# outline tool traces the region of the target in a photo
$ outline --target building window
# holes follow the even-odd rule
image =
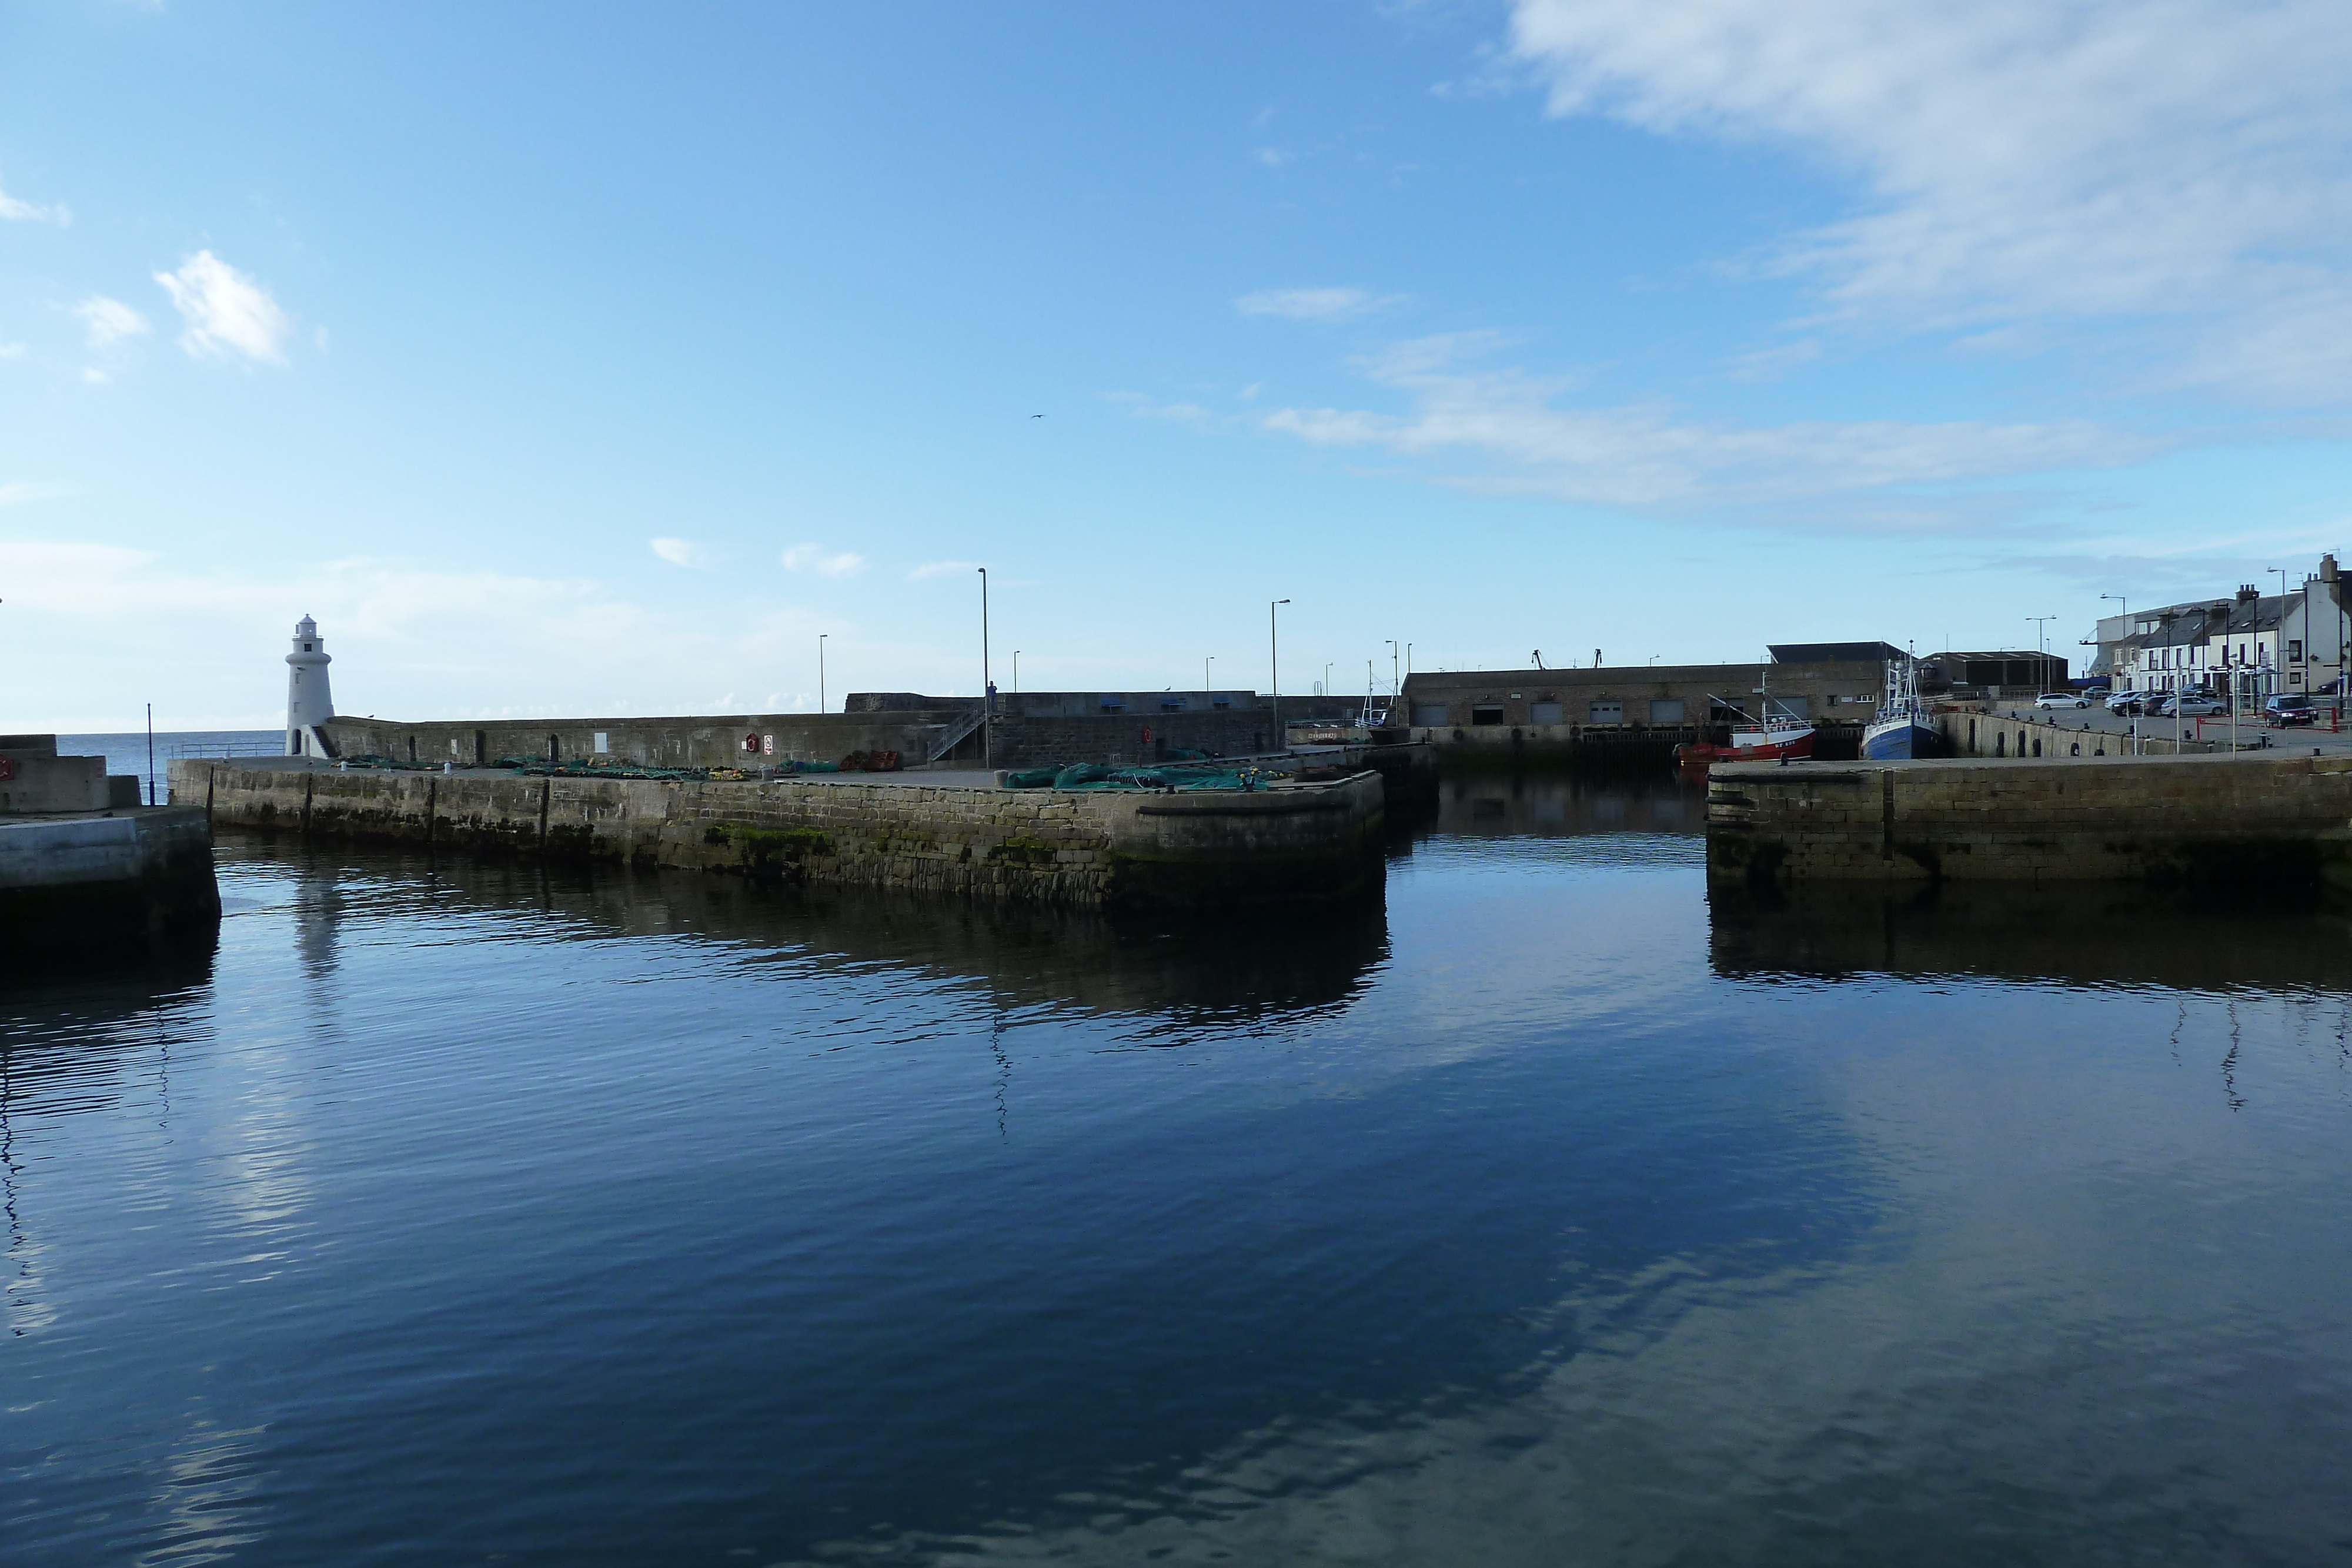
[[[1500,703],[1474,704],[1472,708],[1471,722],[1474,726],[1491,726],[1504,723],[1504,707]]]
[[[1539,726],[1557,725],[1564,722],[1564,706],[1559,701],[1538,701],[1531,705],[1529,723]]]
[[[597,755],[604,755],[609,752],[608,738],[608,732],[593,732],[593,753]]]
[[[1417,727],[1442,727],[1447,723],[1448,714],[1446,705],[1440,703],[1423,703],[1413,705],[1412,711],[1412,724]]]
[[[1214,698],[1213,702],[1213,711],[1229,711],[1232,706],[1230,700],[1225,698]]]
[[[1679,725],[1685,723],[1685,702],[1681,699],[1652,699],[1648,706],[1649,723],[1660,725]]]
[[[1593,725],[1623,723],[1623,706],[1621,699],[1594,699],[1588,704],[1588,721]]]
[[[1180,697],[1163,696],[1160,701],[1160,709],[1163,712],[1179,712],[1183,710],[1185,706],[1183,699]]]
[[[2304,657],[2304,646],[2300,638],[2288,642],[2288,663],[2300,663]]]

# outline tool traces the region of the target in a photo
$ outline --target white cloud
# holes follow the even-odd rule
[[[975,573],[982,563],[968,560],[937,560],[918,565],[908,575],[910,580],[922,580],[955,574]]]
[[[205,249],[187,258],[177,271],[154,273],[154,280],[165,288],[188,327],[180,339],[181,346],[194,357],[241,355],[249,360],[278,364],[285,363],[283,345],[291,329],[289,320],[267,290],[252,278]]]
[[[67,486],[54,483],[19,482],[0,483],[0,507],[52,498],[70,493]]]
[[[24,356],[28,350],[28,345],[16,341],[0,341],[0,360],[16,359]]]
[[[708,551],[697,543],[680,538],[664,537],[651,539],[648,546],[656,556],[672,564],[683,567],[708,570],[711,563]]]
[[[811,571],[828,577],[845,577],[863,571],[868,563],[862,556],[847,551],[833,552],[817,543],[803,543],[787,549],[781,556],[781,562],[786,570],[795,571]]]
[[[1362,364],[1374,382],[1406,392],[1413,406],[1406,415],[1328,408],[1284,408],[1263,415],[1262,428],[1323,446],[1379,448],[1405,456],[1472,461],[1475,470],[1445,476],[1449,483],[1474,489],[1638,509],[1674,507],[1757,507],[1909,486],[1949,485],[2119,463],[2147,455],[2151,444],[2086,424],[1808,421],[1761,426],[1697,420],[1664,401],[1591,409],[1555,406],[1570,382],[1463,365],[1462,361],[1493,344],[1486,335],[1472,334],[1410,341]],[[1944,508],[1899,502],[1874,509],[1872,527],[1932,528]]]
[[[1554,112],[1602,114],[1653,131],[1785,144],[1853,176],[1865,197],[1855,214],[1791,239],[1777,260],[1822,278],[1833,309],[1916,329],[2125,322],[2144,337],[2149,319],[2168,321],[2166,377],[2214,382],[2264,395],[2326,401],[2352,389],[2352,29],[2329,0],[1989,0],[1963,6],[1922,0],[1692,0],[1665,7],[1643,0],[1516,0],[1510,36],[1517,57],[1547,77]]]
[[[21,200],[0,189],[0,220],[40,222],[64,226],[71,223],[71,213],[62,204],[45,206]]]
[[[86,383],[95,385],[106,384],[110,379],[106,372],[95,367],[85,367],[80,373],[80,379]]]
[[[1334,287],[1256,291],[1235,299],[1235,308],[1244,315],[1278,317],[1294,319],[1335,320],[1361,316],[1399,302],[1401,296],[1378,296],[1359,287]]]
[[[148,320],[137,310],[124,303],[107,297],[92,295],[74,308],[73,314],[84,323],[87,345],[93,350],[103,350],[123,339],[146,333],[150,329]]]

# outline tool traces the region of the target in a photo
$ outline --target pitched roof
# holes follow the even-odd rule
[[[1864,641],[1769,645],[1769,651],[1774,662],[1783,664],[1809,664],[1846,662],[1882,663],[1905,657],[1903,651],[1884,642]]]

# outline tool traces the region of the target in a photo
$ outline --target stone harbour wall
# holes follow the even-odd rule
[[[171,765],[173,802],[205,807],[214,822],[318,837],[391,839],[497,852],[620,860],[790,880],[858,883],[1094,907],[1185,907],[1317,902],[1363,896],[1380,886],[1383,787],[1370,772],[1331,784],[1216,793],[1071,792],[795,779],[769,782],[635,780],[350,770],[281,759],[180,760]]]
[[[1936,717],[1950,756],[2014,759],[2132,756],[2135,738],[2129,734],[2092,729],[2071,709],[2023,718],[2007,713],[1962,710],[1941,711]],[[2176,745],[2172,722],[2168,719],[2143,718],[2138,745],[2141,756],[2203,756],[2230,750],[2227,725],[2208,725],[2200,740],[2195,720],[2183,723],[2180,741]],[[2265,749],[2264,735],[2259,724],[2242,725],[2238,738],[2241,751]]]
[[[1709,773],[1707,810],[1710,878],[1758,886],[1807,880],[2137,880],[2180,886],[2352,884],[2352,758],[2243,753],[2234,756],[2065,758],[2020,761],[1966,758],[1887,763],[1718,764]]]
[[[992,752],[995,768],[1020,768],[1079,762],[1125,766],[1166,761],[1179,747],[1228,758],[1255,755],[1282,749],[1269,708],[1218,711],[997,718],[992,725]],[[1292,716],[1285,702],[1285,723]]]
[[[553,718],[525,720],[407,722],[338,716],[319,726],[340,757],[373,755],[421,765],[484,766],[510,756],[575,762],[593,759],[666,768],[760,767],[788,761],[837,761],[853,752],[898,751],[908,767],[929,760],[961,713],[753,715],[670,718]],[[977,758],[976,737],[958,751]],[[744,744],[756,737],[756,751]]]

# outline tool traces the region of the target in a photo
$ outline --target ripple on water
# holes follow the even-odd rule
[[[1764,907],[1710,892],[1670,794],[1474,781],[1392,867],[1385,905],[1343,915],[1150,924],[666,874],[226,843],[219,950],[176,972],[59,977],[0,992],[0,1174],[5,1179],[7,1432],[0,1512],[13,1563],[1130,1561],[1139,1558],[1520,1563],[2138,1560],[2311,1561],[2352,1531],[2334,1468],[2347,1435],[2351,943],[2326,911],[2200,911],[2086,893],[1801,897]]]

